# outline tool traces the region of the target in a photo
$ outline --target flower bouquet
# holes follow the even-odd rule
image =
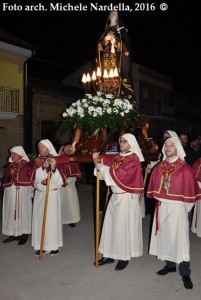
[[[126,124],[128,126],[133,126],[136,124],[135,119],[139,114],[137,107],[137,105],[135,101],[130,102],[126,97],[116,97],[111,94],[104,94],[98,91],[96,95],[89,94],[85,94],[84,98],[80,99],[73,103],[62,113],[62,125],[63,129],[75,128],[79,128],[83,130],[89,134],[96,134],[100,129],[107,128],[113,131],[117,130],[123,130]]]

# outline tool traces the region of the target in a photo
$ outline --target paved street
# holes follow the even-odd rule
[[[162,276],[156,275],[156,272],[164,266],[164,262],[159,261],[155,257],[148,254],[148,243],[150,215],[143,218],[143,229],[144,251],[143,257],[132,259],[126,269],[121,271],[115,271],[115,267],[116,263],[96,268],[94,265],[95,256],[94,239],[94,225],[92,191],[92,185],[79,184],[78,190],[81,210],[81,220],[74,229],[64,224],[64,244],[58,256],[51,257],[49,254],[44,256],[40,262],[34,255],[34,251],[30,243],[30,239],[24,246],[18,246],[16,241],[6,244],[1,243],[5,237],[0,233],[0,264],[1,268],[0,289],[0,300],[34,300],[38,299],[47,300],[125,300],[167,300],[171,299],[178,300],[201,300],[201,239],[190,233],[191,245],[191,257],[192,279],[194,286],[193,290],[186,290],[183,286],[183,284],[178,272]]]

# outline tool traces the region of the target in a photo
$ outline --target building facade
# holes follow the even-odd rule
[[[28,59],[32,56],[33,52],[30,46],[11,35],[5,31],[0,29],[0,138],[1,142],[0,153],[0,167],[6,164],[10,148],[14,145],[24,145],[24,126],[25,104],[26,93],[27,71],[26,73]]]

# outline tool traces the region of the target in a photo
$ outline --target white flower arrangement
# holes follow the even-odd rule
[[[125,123],[128,125],[134,125],[136,116],[139,114],[137,109],[137,105],[135,101],[130,102],[126,97],[122,98],[116,98],[111,94],[105,94],[99,92],[94,96],[91,94],[85,94],[85,97],[82,99],[78,99],[76,102],[72,103],[70,107],[66,108],[62,115],[63,127],[68,128],[74,127],[75,128],[84,128],[88,133],[92,134],[99,129],[105,128],[109,128],[113,131],[117,129],[124,129]]]

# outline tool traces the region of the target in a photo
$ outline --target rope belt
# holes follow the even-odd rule
[[[161,201],[158,201],[157,199],[155,206],[156,221],[156,222],[155,234],[156,236],[159,229],[159,223],[158,218],[159,206],[161,206]]]
[[[119,193],[112,193],[115,194],[124,194],[128,192],[121,192]]]
[[[19,188],[20,187],[16,186],[16,192],[15,203],[14,218],[15,222],[17,218],[17,216],[19,220]]]
[[[196,213],[195,224],[195,228],[197,228],[197,224],[198,214],[198,208],[196,206]]]
[[[35,191],[40,191],[38,192],[44,193],[46,191],[42,191],[36,188],[35,187]],[[58,189],[53,189],[55,190],[50,190],[50,192],[60,190]],[[34,192],[34,194],[35,194],[35,193]]]

